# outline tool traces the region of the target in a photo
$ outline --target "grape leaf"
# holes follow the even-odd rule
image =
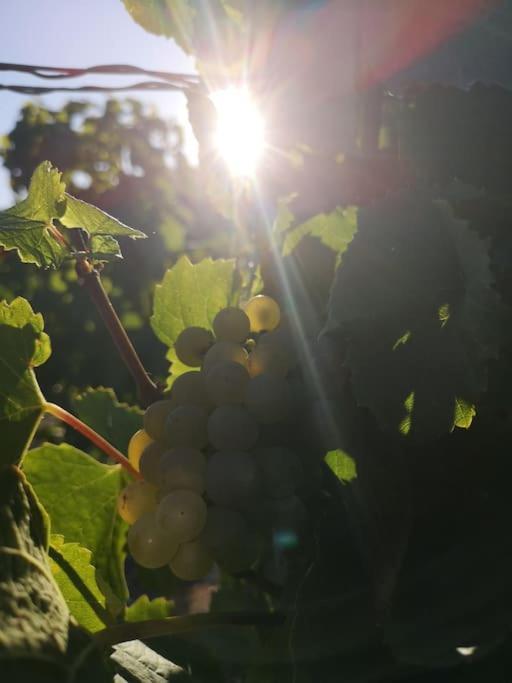
[[[343,209],[339,208],[329,214],[318,214],[300,225],[288,230],[284,239],[281,253],[286,256],[292,252],[304,236],[308,235],[319,238],[322,243],[338,254],[342,254],[347,248],[354,236],[357,226],[357,214],[354,207]]]
[[[45,401],[36,380],[33,368],[45,362],[51,353],[49,337],[43,332],[44,323],[41,314],[35,314],[27,301],[22,298],[17,298],[10,304],[4,301],[0,302],[0,427],[2,435],[2,454],[0,458],[0,464],[14,463],[20,460],[29,445],[43,413]]]
[[[328,452],[325,457],[325,461],[336,477],[343,483],[348,483],[357,477],[357,471],[356,464],[353,458],[343,451],[339,449],[337,450]]]
[[[120,259],[122,259],[122,254],[117,240],[109,235],[93,235],[90,239],[90,245],[91,258],[97,261],[110,261]]]
[[[183,255],[172,268],[167,271],[161,284],[156,286],[153,313],[151,320],[152,328],[159,339],[168,346],[172,346],[181,331],[189,326],[197,326],[211,329],[213,320],[218,311],[231,303],[235,269],[235,260],[230,260],[206,258],[194,265]]]
[[[170,679],[183,680],[191,680],[191,676],[182,668],[174,664],[139,640],[133,640],[114,646],[114,652],[111,657],[121,675],[126,675],[128,681],[136,683],[164,683]]]
[[[123,571],[125,554],[124,548],[126,525],[119,517],[116,510],[117,497],[124,484],[124,477],[120,466],[101,464],[83,452],[67,444],[54,445],[46,444],[39,448],[29,451],[24,459],[24,469],[28,479],[50,516],[53,532],[64,536],[68,543],[78,543],[91,551],[91,562],[97,567],[97,580],[104,594],[110,588],[117,599],[124,603],[127,597],[127,590]]]
[[[98,388],[88,388],[80,394],[74,396],[72,400],[73,407],[79,418],[105,438],[123,453],[127,452],[128,443],[132,435],[138,430],[142,428],[142,412],[138,407],[119,402],[113,390],[106,388],[100,387]]]
[[[53,219],[62,217],[66,207],[65,193],[65,184],[60,180],[61,174],[47,162],[43,162],[36,168],[30,182],[27,198],[13,207],[0,213],[0,246],[7,250],[16,249],[22,262],[35,264],[41,267],[57,267],[68,253],[68,249],[61,242],[57,241],[52,233],[53,227]]]
[[[487,362],[497,356],[504,320],[505,311],[495,290],[489,265],[488,246],[463,221],[453,219],[448,205],[419,194],[394,197],[360,211],[358,230],[338,269],[330,297],[328,329],[339,330],[347,340],[346,364],[350,369],[353,386],[358,403],[372,411],[383,428],[420,439],[434,438],[450,431],[455,424],[469,426],[469,410],[462,416],[458,407],[464,403],[473,406],[486,386]]]
[[[133,603],[126,608],[125,613],[125,621],[132,622],[154,619],[162,619],[170,616],[172,612],[173,603],[162,597],[156,598],[151,601],[147,595],[142,595]]]
[[[123,4],[133,19],[146,30],[155,34],[174,38],[177,43],[186,51],[190,46],[189,41],[193,33],[193,25],[196,12],[192,3],[188,0],[123,0]]]
[[[65,192],[65,211],[59,218],[60,223],[68,228],[83,228],[89,235],[102,236],[127,236],[133,238],[145,238],[146,234],[127,226],[102,210],[88,203],[73,197]]]
[[[69,612],[58,590],[48,565],[46,553],[48,534],[46,517],[25,478],[15,466],[0,469],[0,624],[0,660],[34,657],[52,659],[64,654],[67,644]]]
[[[64,537],[58,534],[53,534],[50,539],[50,563],[52,574],[61,592],[72,615],[80,625],[92,632],[98,631],[111,621],[110,616],[105,608],[105,597],[98,586],[96,579],[96,569],[91,563],[91,552],[77,543],[66,543]]]

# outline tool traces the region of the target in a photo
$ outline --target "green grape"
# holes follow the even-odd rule
[[[275,300],[268,296],[264,295],[257,295],[249,300],[245,307],[245,311],[250,321],[250,327],[251,331],[257,333],[265,331],[270,331],[274,329],[278,326],[281,316],[279,306]]]
[[[291,408],[291,392],[287,381],[283,378],[263,373],[251,379],[248,385],[245,400],[245,404],[250,414],[254,416],[259,423],[266,424],[270,424],[281,421],[289,415]]]
[[[261,334],[258,339],[258,347],[268,346],[274,349],[280,354],[286,356],[289,368],[293,367],[298,363],[297,344],[296,346],[297,335],[292,332],[289,322],[281,319],[280,325],[271,331]]]
[[[244,367],[247,367],[248,359],[247,351],[239,344],[233,342],[221,341],[214,344],[205,355],[202,367],[203,371],[206,375],[218,364],[224,361],[230,361],[238,363]]]
[[[200,449],[206,446],[208,441],[207,428],[208,415],[206,411],[196,406],[187,406],[176,407],[168,416],[166,424],[166,443],[173,447],[187,447]]]
[[[178,551],[170,563],[170,568],[177,577],[183,580],[199,580],[208,574],[213,567],[213,558],[201,539],[194,540],[180,545]]]
[[[169,564],[178,550],[178,543],[172,542],[168,535],[158,524],[155,512],[148,512],[142,516],[130,527],[127,537],[127,543],[130,553],[136,562],[141,566],[150,569],[155,569]]]
[[[160,400],[150,405],[146,410],[144,414],[144,428],[151,438],[157,441],[165,441],[166,437],[165,427],[167,418],[174,406],[170,400]]]
[[[302,482],[303,476],[302,465],[297,455],[288,449],[280,447],[268,447],[255,450],[254,455],[255,460],[261,471],[263,484],[264,493],[271,498],[284,498],[293,495]]]
[[[213,329],[217,340],[239,343],[243,343],[248,338],[250,331],[250,322],[248,317],[244,311],[235,307],[228,307],[221,310],[216,316],[213,322]]]
[[[170,492],[179,489],[184,489],[193,491],[202,494],[205,489],[206,483],[206,460],[202,453],[196,449],[181,447],[166,452],[161,459],[159,468],[160,474],[160,488],[166,492]]]
[[[207,351],[213,343],[213,336],[210,331],[200,327],[187,327],[178,336],[175,343],[175,351],[179,360],[187,366],[196,367],[200,366]]]
[[[258,559],[261,553],[263,545],[261,537],[252,529],[248,526],[242,515],[234,510],[222,507],[214,506],[208,510],[208,518],[201,538],[206,546],[211,552],[214,559],[222,568],[231,573],[238,573],[250,569]]]
[[[141,456],[139,466],[140,472],[144,478],[144,480],[155,486],[159,487],[161,482],[160,467],[161,459],[167,447],[163,444],[159,442],[151,442],[144,450]]]
[[[260,482],[259,471],[253,458],[249,453],[233,451],[216,452],[208,461],[206,479],[206,491],[209,498],[216,504],[222,506],[237,508],[241,505],[245,505],[249,499],[253,498],[258,491]]]
[[[185,490],[175,490],[163,497],[158,505],[157,514],[158,522],[174,542],[181,543],[190,541],[198,537],[205,525],[207,514],[207,507],[202,497],[193,491]]]
[[[202,408],[209,413],[214,407],[206,389],[205,379],[202,373],[197,371],[189,371],[177,377],[174,382],[171,390],[170,399],[175,407],[183,405],[193,405]]]
[[[258,344],[254,350],[249,354],[249,372],[252,378],[264,373],[274,375],[281,377],[285,377],[290,369],[290,363],[288,354],[278,347],[272,344]]]
[[[117,502],[117,510],[122,519],[129,524],[132,524],[144,514],[155,509],[157,505],[156,492],[156,488],[144,481],[134,481],[129,484],[120,492]]]
[[[308,517],[307,511],[303,502],[295,495],[284,498],[268,502],[268,508],[272,516],[272,520],[271,524],[276,533],[274,535],[274,541],[277,546],[285,547],[290,541],[286,537],[286,533],[295,534],[301,529]],[[283,532],[285,540],[279,540],[280,532]]]
[[[244,407],[236,405],[223,405],[215,409],[208,420],[208,438],[212,445],[219,451],[247,451],[256,443],[259,431],[256,421],[247,411]]]
[[[206,375],[206,387],[209,395],[212,400],[217,406],[227,404],[239,404],[243,403],[248,382],[249,382],[249,375],[246,369],[241,365],[232,361],[222,361],[213,367]]]
[[[128,460],[138,472],[140,460],[142,453],[149,444],[153,443],[153,439],[149,436],[145,430],[141,429],[134,433],[129,442],[127,450]]]

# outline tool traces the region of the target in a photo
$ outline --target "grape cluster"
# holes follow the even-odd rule
[[[232,306],[221,310],[213,320],[213,332],[199,327],[188,327],[176,339],[175,352],[180,361],[194,369],[181,375],[176,379],[168,396],[148,407],[144,416],[144,428],[133,435],[128,448],[128,458],[144,479],[128,484],[119,496],[118,512],[131,527],[128,534],[128,547],[135,561],[147,569],[167,565],[180,579],[195,580],[207,574],[215,563],[233,575],[259,566],[277,581],[276,537],[285,545],[294,542],[295,530],[306,516],[306,509],[297,494],[304,477],[300,460],[293,451],[280,445],[270,445],[264,430],[286,422],[292,410],[292,393],[286,377],[293,363],[287,328],[281,323],[279,305],[269,296],[257,295],[249,301],[243,310]]]

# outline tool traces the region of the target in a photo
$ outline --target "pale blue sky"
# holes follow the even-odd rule
[[[120,0],[0,0],[0,61],[55,66],[74,66],[81,67],[111,63],[127,63],[146,68],[194,73],[194,62],[171,40],[148,33],[132,20]],[[156,105],[160,113],[184,122],[186,118],[185,97],[176,93],[135,93],[139,99]],[[37,98],[0,91],[0,135],[6,134],[13,126],[24,103]],[[20,73],[0,72],[0,83],[51,85],[51,82]],[[81,79],[80,83],[110,84],[118,81],[125,83],[142,80],[138,77],[117,78],[110,76],[91,76]],[[59,107],[73,96],[67,93],[38,96],[37,101],[49,107]],[[0,208],[12,203],[12,195],[8,186],[7,173],[0,169]],[[74,96],[102,103],[108,96],[86,94]],[[77,84],[77,79],[58,81],[63,85]]]

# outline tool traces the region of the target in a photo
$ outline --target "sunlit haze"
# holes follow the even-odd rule
[[[261,115],[247,90],[242,88],[231,88],[211,94],[211,98],[217,113],[217,120],[215,138],[215,145],[219,154],[224,159],[232,175],[247,177],[251,176],[255,173],[265,147],[264,132],[264,122]]]

